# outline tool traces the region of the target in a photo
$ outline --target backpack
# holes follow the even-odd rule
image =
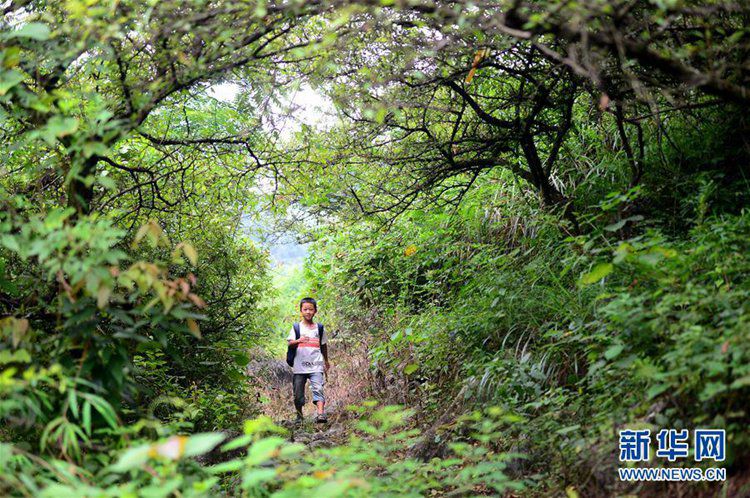
[[[293,367],[298,345],[288,345],[286,363],[291,367]],[[295,334],[295,340],[299,340],[301,334],[300,331],[300,326],[299,322],[294,322],[293,327]],[[320,323],[318,323],[318,333],[320,342],[322,343],[324,335],[324,326]]]

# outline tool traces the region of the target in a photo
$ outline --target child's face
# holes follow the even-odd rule
[[[302,303],[300,313],[306,321],[312,321],[312,318],[315,316],[316,312],[314,305],[310,303]]]

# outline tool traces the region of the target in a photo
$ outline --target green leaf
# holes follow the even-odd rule
[[[258,484],[269,480],[276,476],[276,470],[271,468],[262,468],[248,471],[242,474],[242,487],[246,489],[257,485]]]
[[[577,491],[574,486],[571,485],[565,488],[567,498],[579,498],[579,495]]]
[[[247,465],[257,465],[266,461],[271,458],[279,447],[285,443],[285,439],[275,436],[265,438],[258,441],[251,446],[248,451],[248,455],[246,461]]]
[[[0,350],[0,364],[17,363],[31,363],[31,357],[29,353],[24,349],[19,349],[19,350],[12,352],[8,350]]]
[[[560,435],[564,435],[569,433],[572,432],[577,431],[581,428],[580,424],[576,424],[574,425],[569,426],[556,430],[555,432]]]
[[[233,356],[235,362],[238,366],[243,367],[247,366],[250,361],[250,359],[246,354],[240,353],[235,353]]]
[[[91,406],[90,402],[85,402],[82,409],[82,423],[83,427],[87,434],[91,435]]]
[[[199,433],[189,437],[185,445],[183,456],[194,456],[203,454],[210,451],[223,441],[227,437],[221,433]]]
[[[5,235],[0,239],[0,243],[8,249],[14,252],[18,253],[21,249],[16,237],[9,235]]]
[[[17,85],[24,80],[24,76],[21,72],[14,70],[4,71],[0,77],[0,96],[5,95],[9,90]]]
[[[608,360],[610,360],[618,356],[622,352],[624,348],[624,344],[616,344],[609,347],[604,353],[604,357]]]
[[[233,450],[249,445],[254,439],[252,435],[246,434],[247,435],[240,436],[236,438],[222,446],[222,451],[229,451]]]
[[[7,39],[18,38],[28,38],[43,41],[49,39],[51,33],[49,27],[44,24],[36,22],[33,22],[26,24],[16,31],[11,32],[6,35]]]
[[[307,448],[304,444],[298,443],[292,443],[290,444],[286,444],[281,448],[280,452],[280,456],[289,456],[297,454],[303,451]]]
[[[264,415],[254,419],[246,420],[244,424],[244,432],[249,435],[258,433],[269,432],[284,434],[288,431],[282,427],[276,425],[270,417]]]
[[[404,368],[404,372],[406,375],[410,375],[415,372],[420,368],[417,364],[409,364]]]
[[[706,401],[723,392],[727,390],[730,387],[721,382],[708,382],[703,390],[700,394],[700,398],[702,401]]]
[[[19,293],[19,290],[15,283],[9,281],[3,280],[0,275],[0,290],[4,291],[7,294],[13,297],[18,297]]]
[[[612,272],[614,267],[612,263],[606,262],[608,263],[597,263],[592,270],[585,274],[580,277],[579,282],[580,285],[589,285],[595,283],[599,281],[608,275]]]
[[[85,394],[84,396],[112,428],[117,428],[117,414],[111,404],[101,397],[93,394]]]
[[[231,472],[235,472],[242,468],[245,464],[240,460],[232,460],[225,462],[208,467],[208,471],[213,474]]]
[[[58,229],[62,227],[65,220],[69,218],[75,211],[75,210],[71,208],[65,209],[56,208],[56,209],[51,210],[45,218],[44,222],[45,228],[50,229]]]
[[[78,121],[76,118],[59,116],[53,116],[47,123],[47,131],[51,134],[58,138],[61,138],[69,135],[78,130]]]
[[[647,390],[646,395],[648,400],[651,400],[671,387],[670,384],[659,384],[652,386]]]
[[[627,220],[624,219],[614,223],[606,226],[604,229],[608,231],[614,232],[620,229],[626,224]]]
[[[124,452],[118,461],[111,468],[112,471],[117,472],[124,472],[141,466],[149,459],[149,453],[151,449],[151,445],[143,445],[135,448],[132,448]]]
[[[736,379],[730,386],[730,388],[735,389],[741,388],[750,385],[750,375]]]
[[[70,409],[72,414],[76,419],[79,418],[79,410],[77,397],[75,389],[70,389],[68,392],[68,401]]]
[[[99,176],[96,181],[106,189],[111,190],[116,190],[117,186],[116,182],[111,178],[107,176]]]
[[[197,265],[198,256],[196,251],[192,245],[186,242],[185,241],[182,245],[183,252],[193,266]]]

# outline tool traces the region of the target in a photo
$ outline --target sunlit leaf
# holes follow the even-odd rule
[[[579,284],[583,285],[587,285],[595,283],[599,281],[608,275],[613,271],[614,267],[612,263],[607,262],[605,263],[599,263],[595,265],[591,271],[582,275],[579,280]]]
[[[44,24],[36,22],[32,22],[24,25],[19,29],[11,32],[6,35],[7,38],[28,38],[41,41],[46,40],[50,37],[50,30],[48,26]]]

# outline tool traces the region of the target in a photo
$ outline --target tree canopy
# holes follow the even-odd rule
[[[748,451],[748,212],[750,148],[745,108],[750,102],[750,6],[737,0],[429,1],[418,0],[150,1],[4,1],[0,33],[0,388],[0,493],[17,496],[214,496],[296,496],[303,492],[331,496],[550,494],[609,496],[639,489],[615,479],[615,433],[627,427],[725,429],[728,437],[726,496],[740,491]],[[341,438],[329,453],[283,440],[281,391],[270,387],[285,376],[277,361],[299,297],[317,295],[342,375],[331,384],[340,401]],[[261,238],[291,234],[310,251],[303,268],[280,269]],[[721,489],[704,483],[680,492],[702,497]],[[328,110],[315,109],[303,96],[314,95]],[[676,489],[654,484],[654,494]],[[346,412],[343,399],[360,404]]]

